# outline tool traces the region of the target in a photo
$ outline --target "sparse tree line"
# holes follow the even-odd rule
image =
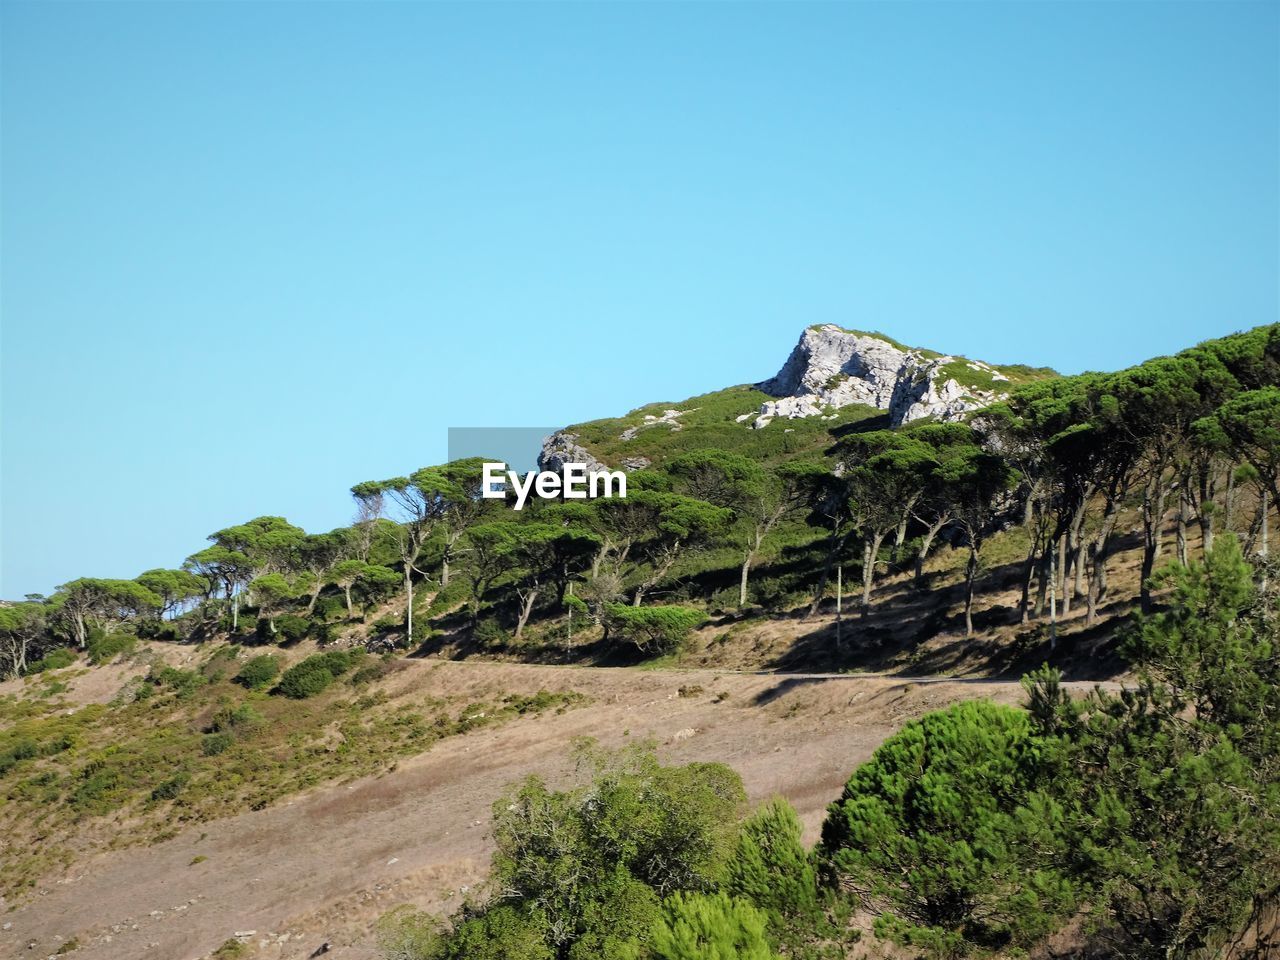
[[[1021,956],[1048,946],[1052,956],[1172,960],[1274,957],[1280,940],[1280,660],[1276,654],[1280,596],[1273,578],[1244,559],[1235,534],[1217,537],[1203,561],[1165,567],[1158,576],[1171,601],[1161,613],[1137,616],[1122,641],[1137,680],[1118,695],[1098,690],[1079,700],[1066,695],[1057,672],[1044,667],[1024,679],[1024,708],[968,700],[910,722],[856,769],[827,811],[817,846],[805,849],[799,818],[787,802],[777,799],[748,814],[740,778],[723,764],[662,765],[644,749],[615,754],[586,751],[588,777],[576,788],[555,791],[535,777],[513,787],[493,805],[496,848],[488,884],[451,918],[402,907],[385,916],[378,927],[386,960],[762,960],[882,955],[875,946],[853,944],[870,933],[904,947],[903,957]]]
[[[706,608],[746,607],[754,598],[773,608],[805,605],[814,614],[831,595],[835,570],[854,572],[861,613],[870,612],[876,582],[888,571],[910,574],[924,590],[926,563],[942,544],[965,551],[963,625],[972,634],[984,543],[996,532],[1016,526],[1026,531],[1018,615],[1024,623],[1043,617],[1051,595],[1066,616],[1082,605],[1089,624],[1116,595],[1108,580],[1109,563],[1126,534],[1121,517],[1140,517],[1142,541],[1141,605],[1152,609],[1151,576],[1167,552],[1186,562],[1196,539],[1206,551],[1224,530],[1239,534],[1247,555],[1268,555],[1280,489],[1280,325],[1226,337],[1116,374],[1088,374],[1030,383],[966,423],[922,423],[898,430],[856,431],[835,439],[822,458],[767,462],[715,448],[686,453],[631,475],[627,499],[534,502],[518,513],[482,496],[479,458],[354,485],[355,523],[328,533],[312,535],[278,517],[262,517],[217,532],[178,569],[149,571],[132,580],[81,578],[61,586],[53,596],[0,607],[0,671],[9,676],[38,668],[46,654],[62,645],[84,650],[117,630],[172,639],[254,631],[265,641],[325,636],[330,623],[379,610],[399,611],[379,626],[413,644],[430,634],[423,615],[456,614],[473,633],[521,639],[533,621],[566,619],[565,641],[588,626],[606,643],[621,642],[651,654],[672,648]],[[644,614],[655,602],[685,613]]]

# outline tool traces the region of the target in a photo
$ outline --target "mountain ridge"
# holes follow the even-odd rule
[[[1008,391],[1027,382],[1059,376],[1055,370],[1018,365],[997,365],[927,349],[910,347],[880,332],[849,329],[829,322],[807,326],[777,373],[764,381],[740,384],[672,403],[649,403],[616,418],[603,418],[568,426],[546,438],[538,461],[541,469],[558,470],[568,463],[582,463],[590,469],[606,466],[642,470],[670,452],[687,450],[695,433],[703,445],[756,450],[778,446],[774,437],[764,435],[775,420],[786,422],[783,432],[799,435],[783,447],[812,447],[830,439],[830,433],[854,422],[887,416],[886,426],[896,427],[927,418],[951,422],[1008,397]],[[692,429],[690,437],[673,436]]]

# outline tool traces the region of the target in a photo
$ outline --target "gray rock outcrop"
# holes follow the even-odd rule
[[[757,386],[775,399],[763,403],[752,425],[759,429],[778,417],[788,419],[831,415],[834,410],[858,403],[888,412],[893,427],[927,417],[951,421],[1006,397],[1006,393],[963,385],[943,370],[957,361],[997,383],[1009,379],[987,364],[949,356],[928,356],[916,351],[903,349],[877,336],[852,332],[831,324],[807,329],[777,375]]]
[[[605,468],[594,456],[578,443],[579,437],[575,434],[564,431],[558,431],[544,440],[538,459],[538,470],[560,472],[567,463],[583,464],[588,472]]]

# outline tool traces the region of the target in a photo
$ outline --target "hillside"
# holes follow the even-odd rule
[[[1280,828],[1263,796],[1273,783],[1275,561],[1269,551],[1280,493],[1280,326],[1261,327],[1114,373],[1072,377],[909,349],[880,334],[809,327],[775,378],[571,427],[550,440],[543,463],[600,462],[630,470],[626,499],[532,500],[522,512],[480,494],[479,463],[463,460],[352,486],[356,522],[321,534],[268,515],[217,531],[180,565],[127,580],[85,577],[0,612],[0,893],[9,916],[4,943],[23,955],[240,957],[403,956],[418,960],[633,958],[659,913],[723,887],[719,872],[757,856],[733,846],[760,826],[751,807],[778,793],[790,867],[734,890],[769,914],[770,950],[798,960],[957,954],[1048,957],[1061,946],[1195,960],[1205,954],[1137,951],[1183,922],[1240,945],[1246,917],[1269,916]],[[944,910],[893,878],[932,835],[951,837],[929,857],[978,856],[950,868],[964,895]],[[554,868],[593,878],[564,904],[549,895],[521,834],[574,821],[574,853],[546,835]],[[876,793],[905,755],[915,790],[937,785],[970,805],[957,817]],[[426,909],[403,928],[414,953],[376,947],[380,917],[403,903]],[[899,852],[879,863],[854,836],[881,829]],[[1191,885],[1221,899],[1198,915],[1179,892]],[[669,852],[693,857],[684,874],[654,872]],[[638,920],[624,937],[599,919],[620,911]],[[1131,850],[1186,848],[1154,867]],[[770,906],[774,882],[809,905]],[[601,826],[596,805],[608,794],[622,819]],[[935,739],[917,763],[909,745],[928,728]],[[1206,857],[1222,869],[1189,877],[1182,868]],[[1086,834],[1098,860],[1068,856]],[[1118,861],[1138,894],[1108,881]],[[888,819],[862,824],[872,795]],[[619,753],[581,753],[584,735]],[[1157,796],[1168,817],[1136,816]],[[1101,803],[1121,812],[1100,822],[1090,812]],[[614,849],[613,830],[644,832]],[[1219,837],[1199,817],[1235,825]],[[519,878],[522,894],[491,895]],[[1114,918],[1092,932],[1092,910]],[[997,844],[970,831],[999,830]]]
[[[1051,369],[1012,365],[994,365],[904,345],[881,333],[846,329],[832,324],[809,326],[775,377],[758,384],[734,386],[679,402],[647,404],[623,416],[573,425],[548,440],[542,461],[554,468],[569,460],[635,469],[698,449],[719,448],[771,461],[822,453],[837,438],[852,429],[900,425],[926,418],[953,420],[1005,398],[1017,386],[1057,376]]]
[[[483,725],[402,757],[347,757],[347,770],[332,772],[254,813],[247,805],[211,819],[182,803],[164,810],[172,826],[158,833],[134,816],[112,818],[96,827],[97,840],[42,877],[26,896],[7,895],[4,940],[17,953],[46,956],[73,939],[80,945],[73,956],[134,960],[139,956],[203,957],[240,932],[256,958],[304,958],[328,942],[334,957],[376,958],[369,931],[376,917],[408,899],[432,909],[451,910],[483,879],[492,842],[488,825],[490,806],[505,785],[533,772],[563,782],[572,778],[571,745],[576,736],[593,736],[612,746],[652,736],[671,761],[719,760],[742,772],[753,800],[780,794],[795,803],[814,837],[826,805],[849,771],[905,720],[962,698],[989,696],[1006,703],[1019,699],[1016,683],[967,684],[911,682],[897,679],[744,676],[713,671],[646,672],[401,661],[403,667],[363,689],[400,711],[441,709],[439,705],[537,697],[544,690],[580,697],[569,709],[517,716],[505,723]],[[45,702],[63,709],[108,699],[147,669],[143,658],[65,680],[69,689]],[[337,690],[318,704],[333,725],[296,733],[296,749],[336,760],[336,727],[355,694]],[[223,696],[245,697],[229,685],[208,689],[190,709],[193,716]],[[185,656],[188,668],[212,657],[209,651],[192,651]],[[22,683],[0,684],[0,696],[12,696]],[[78,840],[63,825],[60,847]],[[365,762],[376,768],[357,776]]]

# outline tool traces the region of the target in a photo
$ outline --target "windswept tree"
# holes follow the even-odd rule
[[[298,545],[295,556],[295,569],[304,574],[309,593],[306,614],[311,615],[323,587],[331,581],[331,570],[348,555],[353,547],[351,529],[340,528],[328,533],[305,536]]]
[[[1250,541],[1257,535],[1261,544],[1260,554],[1265,557],[1269,552],[1269,514],[1272,505],[1280,505],[1280,387],[1270,386],[1242,393],[1225,403],[1212,415],[1197,421],[1194,425],[1202,443],[1229,450],[1249,467],[1248,475],[1256,487],[1259,501]]]
[[[270,633],[274,635],[276,631],[275,618],[284,612],[285,607],[305,593],[304,585],[290,579],[280,572],[270,572],[250,582],[249,587],[258,604],[260,617],[267,621]]]
[[[640,540],[631,544],[630,557],[638,579],[633,591],[632,605],[639,608],[645,595],[665,579],[681,555],[723,535],[732,520],[732,511],[705,501],[673,493],[640,490],[617,502],[630,503],[635,509],[632,519],[643,519],[643,533]]]
[[[557,605],[563,606],[566,589],[572,578],[587,569],[600,544],[599,538],[587,530],[541,523],[525,525],[509,551],[516,576],[512,588],[518,600],[518,611],[514,637],[520,638],[539,599],[549,588],[553,590]]]
[[[232,614],[232,629],[237,631],[240,594],[253,580],[268,573],[291,571],[296,563],[297,553],[306,532],[280,517],[265,516],[212,533],[208,538],[214,545],[188,557],[184,568],[222,586]]]
[[[162,599],[142,585],[132,580],[81,578],[60,586],[50,602],[50,612],[67,627],[72,638],[80,649],[86,648],[89,627],[98,627],[108,631],[113,625],[141,616],[154,616],[162,607]]]
[[[777,524],[804,504],[804,493],[807,476],[822,468],[816,464],[789,464],[774,470],[738,454],[712,448],[686,454],[671,462],[669,469],[681,485],[682,491],[695,498],[732,511],[731,537],[742,554],[739,582],[739,607],[746,606],[750,571],[769,534]]]
[[[936,464],[934,451],[925,443],[910,434],[886,431],[853,435],[841,443],[838,454],[843,467],[842,479],[849,504],[849,520],[851,528],[862,541],[862,591],[860,608],[862,617],[869,615],[876,568],[884,540],[895,531],[904,530],[915,506],[928,488],[929,476]]]
[[[43,650],[51,641],[46,624],[47,613],[46,604],[39,602],[23,602],[0,608],[0,678],[18,677],[25,672],[30,663],[42,655]]]
[[[965,569],[965,595],[964,614],[966,635],[973,635],[973,614],[975,587],[981,549],[992,528],[1003,499],[1014,481],[1014,474],[1002,458],[975,446],[968,457],[953,457],[947,462],[945,479],[950,488],[956,524],[964,534],[968,554]]]
[[[440,521],[439,525],[442,543],[440,583],[442,590],[449,585],[452,565],[456,558],[457,546],[468,529],[499,508],[496,501],[483,498],[483,458],[469,458],[450,462],[437,469],[441,480],[436,489],[441,501]]]
[[[976,441],[973,430],[967,424],[951,423],[925,423],[911,429],[911,436],[929,447],[933,454],[933,461],[923,479],[923,487],[910,509],[911,518],[921,527],[920,541],[916,551],[914,578],[918,585],[923,578],[923,568],[940,533],[953,522],[955,509],[954,490],[949,481],[954,472],[954,462],[961,461],[973,455]]]
[[[351,558],[340,561],[333,566],[328,575],[328,582],[337,586],[343,591],[348,617],[354,617],[354,610],[352,593],[353,589],[360,589],[367,593],[380,594],[394,589],[399,583],[399,575],[393,570],[384,566],[368,563],[359,559]]]
[[[137,582],[157,596],[162,603],[157,615],[162,618],[171,617],[182,611],[197,600],[209,594],[210,584],[205,578],[185,569],[167,569],[159,568],[147,571],[135,578]]]
[[[369,481],[352,486],[351,493],[364,515],[376,508],[391,514],[390,518],[397,523],[395,534],[404,585],[407,635],[413,636],[413,574],[426,578],[427,573],[417,567],[428,540],[441,520],[447,507],[448,498],[442,494],[442,488],[452,488],[452,483],[436,468],[422,468],[409,477],[396,477],[380,481]]]

